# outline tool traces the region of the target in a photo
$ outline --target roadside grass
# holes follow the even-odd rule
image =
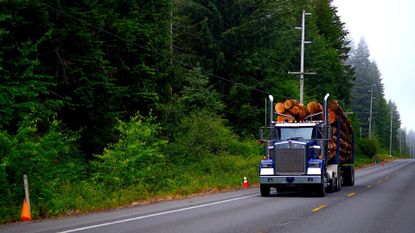
[[[83,181],[76,183],[62,185],[51,199],[40,205],[37,203],[33,203],[32,214],[33,219],[53,217],[67,215],[74,215],[123,207],[148,204],[166,200],[179,199],[195,195],[202,195],[206,194],[240,189],[243,184],[243,179],[245,175],[249,181],[258,182],[258,165],[261,157],[257,155],[247,156],[223,155],[204,160],[199,163],[195,163],[185,167],[175,167],[173,171],[169,171],[172,176],[168,178],[165,186],[157,190],[150,190],[139,184],[132,185],[115,190],[109,191],[104,185],[95,183],[92,181]],[[16,207],[8,209],[0,208],[1,212],[6,211],[10,214],[3,216],[1,222],[4,223],[19,220],[21,207]]]
[[[366,167],[367,166],[373,164],[373,160],[364,155],[355,155],[355,167],[358,168]]]
[[[32,217],[34,219],[83,214],[91,212],[102,211],[110,209],[149,204],[167,200],[181,199],[196,195],[202,195],[233,190],[242,189],[243,183],[243,178],[246,176],[251,186],[255,186],[258,182],[258,164],[262,157],[258,155],[243,156],[229,155],[222,155],[204,159],[199,162],[190,164],[189,166],[175,167],[171,167],[169,173],[172,175],[167,178],[165,185],[157,190],[152,190],[146,189],[144,185],[136,184],[109,191],[109,189],[102,184],[97,184],[90,180],[86,180],[76,183],[66,183],[59,188],[51,199],[42,204],[33,203],[32,208]],[[3,213],[1,223],[19,221],[21,206],[6,208],[0,208]],[[358,168],[373,164],[373,160],[365,156],[356,155],[355,164]]]
[[[138,184],[109,192],[104,186],[90,183],[91,182],[83,182],[63,187],[53,200],[50,201],[51,205],[46,214],[38,217],[50,217],[55,216],[79,214],[116,208],[148,204],[168,200],[185,198],[190,196],[207,194],[220,192],[241,189],[243,185],[243,178],[246,176],[251,186],[255,186],[258,182],[258,166],[261,156],[253,155],[248,157],[229,155],[213,157],[184,167],[175,167],[165,186],[158,190],[148,190]],[[356,155],[355,164],[357,168],[364,167],[373,164],[373,160],[365,156]]]

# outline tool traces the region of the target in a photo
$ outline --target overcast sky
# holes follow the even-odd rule
[[[346,28],[349,32],[355,44],[357,44],[361,37],[364,37],[371,53],[371,58],[375,60],[382,75],[383,83],[385,87],[385,99],[390,99],[396,103],[401,117],[402,126],[400,127],[415,130],[415,107],[414,103],[415,97],[415,10],[415,0],[334,0],[333,5],[337,7],[339,15],[342,21],[346,23]]]

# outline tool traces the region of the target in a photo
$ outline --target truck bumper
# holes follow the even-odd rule
[[[320,184],[322,183],[321,176],[319,175],[317,176],[260,176],[260,184]]]

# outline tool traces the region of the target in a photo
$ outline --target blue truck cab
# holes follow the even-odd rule
[[[290,190],[298,191],[302,190],[314,192],[319,196],[324,196],[326,192],[332,192],[339,191],[343,185],[354,185],[353,152],[351,158],[344,162],[340,158],[341,145],[340,144],[340,137],[338,137],[336,149],[330,148],[329,141],[333,141],[331,127],[328,122],[327,105],[328,93],[325,98],[324,111],[318,114],[324,114],[324,120],[313,121],[309,120],[291,123],[271,121],[269,129],[269,136],[267,140],[262,140],[265,145],[265,155],[259,166],[260,188],[261,196],[269,196],[272,187],[276,188],[278,193]],[[271,107],[271,116],[275,116]],[[271,106],[273,105],[272,96],[270,96],[271,102]],[[330,157],[329,153],[336,154]],[[337,124],[341,124],[340,120]]]

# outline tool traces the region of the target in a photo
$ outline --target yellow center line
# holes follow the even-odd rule
[[[356,192],[353,192],[346,195],[349,197],[356,195]]]
[[[312,209],[312,212],[316,212],[328,206],[326,205],[322,205],[316,208]]]

